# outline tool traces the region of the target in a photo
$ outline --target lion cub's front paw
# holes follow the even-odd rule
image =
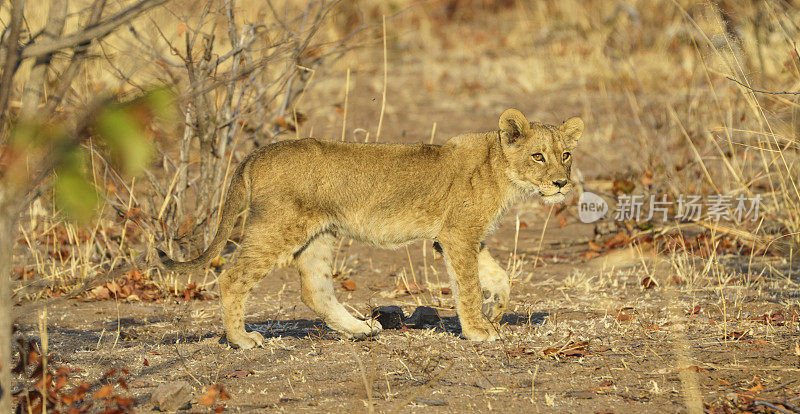
[[[352,317],[352,320],[346,323],[338,324],[326,321],[327,324],[334,330],[340,333],[347,339],[362,340],[378,334],[383,330],[380,323],[373,319],[369,319],[362,321]]]
[[[492,292],[489,290],[483,290],[483,300],[481,310],[482,314],[491,322],[495,323],[501,320],[508,303],[508,299],[507,294],[503,294],[502,292]]]
[[[499,339],[499,336],[494,328],[490,325],[486,324],[478,327],[474,327],[468,328],[462,325],[462,336],[466,339],[473,341],[494,341]]]
[[[354,326],[347,330],[342,332],[347,338],[357,340],[362,340],[376,335],[382,331],[382,327],[378,321],[373,319],[369,319],[364,321],[358,321]]]
[[[263,347],[264,340],[262,335],[255,331],[247,332],[236,334],[226,333],[226,338],[228,343],[234,348],[247,349],[251,349],[255,347]]]

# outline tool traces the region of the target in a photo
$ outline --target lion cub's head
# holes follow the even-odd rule
[[[509,177],[523,192],[534,194],[539,194],[545,203],[555,203],[563,201],[573,186],[570,180],[570,173],[572,162],[572,152],[583,132],[584,124],[580,118],[574,117],[557,126],[528,121],[522,113],[515,109],[508,109],[501,116],[499,122],[501,144],[505,155],[509,163]]]

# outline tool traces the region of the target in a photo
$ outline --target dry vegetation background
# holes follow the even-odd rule
[[[13,186],[25,186],[11,245],[11,318],[18,324],[13,393],[16,409],[41,411],[41,389],[47,388],[49,410],[66,412],[151,410],[150,394],[161,384],[185,379],[194,389],[191,411],[336,410],[366,411],[495,410],[582,412],[705,411],[714,412],[798,412],[800,405],[800,313],[796,257],[800,236],[799,150],[800,10],[795,1],[575,1],[543,2],[504,0],[290,2],[274,1],[70,1],[64,10],[63,35],[72,34],[140,3],[152,7],[89,45],[58,49],[43,66],[25,58],[7,89],[0,162],[6,206]],[[531,119],[554,123],[578,114],[587,128],[575,155],[574,182],[610,201],[623,194],[656,195],[673,201],[686,194],[762,196],[759,219],[740,223],[714,220],[580,223],[575,201],[551,208],[528,202],[514,206],[487,244],[513,277],[511,310],[499,344],[472,344],[452,335],[453,304],[442,263],[423,242],[390,253],[342,240],[336,261],[337,291],[355,313],[368,314],[373,306],[399,304],[408,315],[419,305],[433,306],[445,317],[444,329],[387,331],[370,341],[354,343],[337,339],[300,303],[296,271],[279,270],[256,288],[248,307],[248,327],[266,334],[268,347],[251,351],[232,350],[220,341],[215,279],[234,256],[236,238],[204,274],[174,275],[149,267],[148,256],[156,246],[179,258],[192,258],[213,235],[227,177],[251,149],[280,140],[309,136],[342,140],[440,143],[458,133],[495,129],[500,112],[516,106]],[[85,167],[81,171],[96,190],[76,191],[39,164],[50,143],[15,152],[14,134],[32,124],[78,136]],[[83,123],[114,104],[143,123],[144,144],[115,148],[100,125]],[[48,39],[62,1],[27,1],[19,43]],[[175,99],[154,115],[140,103],[161,94],[165,86]],[[4,41],[10,36],[10,2],[0,2]],[[102,201],[96,216],[91,214],[94,194]],[[137,175],[131,163],[146,165]]]

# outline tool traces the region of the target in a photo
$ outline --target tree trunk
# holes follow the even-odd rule
[[[8,209],[2,209],[0,213],[0,366],[0,413],[12,413],[11,402],[12,381],[11,370],[11,329],[12,325],[11,316],[11,254],[14,236],[13,230],[15,222],[13,215]]]

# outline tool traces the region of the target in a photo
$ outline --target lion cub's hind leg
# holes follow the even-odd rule
[[[510,296],[510,281],[506,271],[496,262],[489,253],[487,248],[484,246],[478,255],[478,274],[482,291],[482,312],[491,322],[499,322],[507,308]]]
[[[283,217],[273,214],[251,214],[239,249],[240,253],[231,268],[221,274],[219,278],[220,298],[227,341],[233,346],[248,349],[258,346],[263,346],[263,337],[257,332],[246,332],[244,324],[244,308],[247,297],[254,286],[277,266],[284,265],[291,261],[293,254],[303,246],[310,236],[314,222],[299,215],[291,215],[287,212]],[[259,219],[262,217],[270,217],[270,219]]]
[[[329,234],[322,234],[311,241],[308,245],[295,259],[295,264],[299,271],[301,278],[301,300],[320,317],[331,328],[341,333],[347,338],[360,339],[375,335],[382,330],[381,325],[375,320],[362,321],[352,316],[337,299],[334,293],[332,275],[333,250],[335,243],[334,235]]]
[[[263,337],[257,332],[246,332],[244,324],[244,308],[245,302],[251,290],[274,266],[275,260],[259,260],[261,266],[254,266],[253,261],[241,254],[231,268],[227,269],[219,278],[220,300],[227,341],[231,346],[246,349],[263,346]]]

